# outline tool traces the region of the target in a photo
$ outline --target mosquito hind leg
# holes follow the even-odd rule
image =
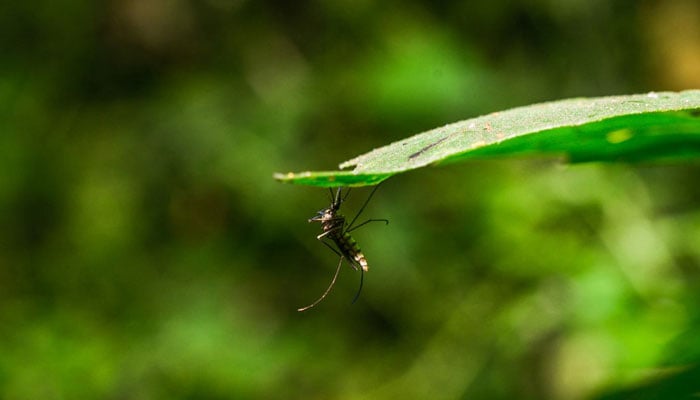
[[[307,306],[303,307],[297,309],[297,311],[302,312],[314,307],[324,299],[329,293],[333,287],[337,279],[344,257],[341,255],[339,262],[334,275],[330,284],[323,294],[315,301],[311,304]]]
[[[363,280],[364,272],[361,268],[360,272],[361,272],[360,284],[358,290],[353,299],[351,304],[354,304],[359,297],[361,293],[363,286]]]

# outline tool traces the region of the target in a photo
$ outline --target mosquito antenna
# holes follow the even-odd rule
[[[329,198],[332,204],[334,201],[334,196],[333,191],[330,187],[328,188],[329,192]]]
[[[307,306],[298,309],[297,311],[302,312],[314,307],[324,299],[328,294],[331,290],[334,285],[339,274],[340,269],[344,258],[345,257],[341,256],[340,261],[334,275],[330,284],[324,293],[315,301],[311,304]],[[359,291],[358,294],[359,296]]]
[[[362,269],[360,269],[361,276],[360,283],[358,290],[356,294],[353,299],[351,304],[354,304],[359,297],[361,293],[363,286],[363,282],[364,270]]]
[[[378,189],[379,185],[378,185],[374,187],[374,188],[358,212],[347,227],[347,229],[351,228],[365,208],[376,191]]]

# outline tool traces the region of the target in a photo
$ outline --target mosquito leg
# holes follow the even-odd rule
[[[374,194],[379,187],[379,185],[377,185],[372,191],[358,212],[352,220],[348,226],[348,229],[351,229],[353,225],[357,219],[364,210],[367,205]]]
[[[321,239],[325,237],[331,233],[335,232],[339,230],[342,230],[342,227],[336,227],[338,228],[331,229],[322,233],[317,236],[317,239],[321,240]]]
[[[342,253],[341,253],[329,243],[324,240],[320,239],[320,241],[334,252],[338,255],[342,257],[343,257]]]
[[[338,187],[338,189],[333,199],[333,203],[332,204],[338,207],[339,207],[343,200],[344,201],[346,199],[342,198],[341,199],[342,191],[342,187]]]
[[[354,304],[359,297],[362,290],[363,285],[363,281],[364,271],[362,270],[360,270],[361,274],[360,284],[357,292],[353,299],[351,304]]]
[[[348,264],[352,269],[356,270],[361,269],[361,265],[360,265],[351,257],[346,256],[344,255],[335,248],[329,243],[323,240],[320,241],[340,256],[345,258],[347,260]]]
[[[350,229],[346,230],[346,232],[350,232],[355,230],[368,223],[373,222],[384,222],[388,225],[389,224],[389,220],[387,219],[370,219],[368,220],[363,222],[358,225],[353,227]]]
[[[343,197],[341,202],[344,202],[348,197],[352,188],[350,187],[348,187],[346,193],[344,197]]]
[[[307,306],[298,309],[297,311],[302,312],[307,310],[315,306],[323,300],[328,294],[331,290],[334,285],[339,274],[340,268],[342,264],[343,258],[345,257],[341,256],[339,263],[334,275],[330,284],[324,293],[315,301],[311,304]]]

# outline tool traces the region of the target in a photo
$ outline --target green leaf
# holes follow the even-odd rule
[[[355,186],[374,185],[396,174],[426,166],[487,157],[540,156],[564,156],[571,162],[685,160],[700,157],[700,89],[681,92],[663,92],[633,95],[592,98],[577,98],[532,105],[489,114],[440,127],[376,149],[340,164],[341,169],[355,167],[351,170],[274,174],[275,179],[285,182],[318,186]]]

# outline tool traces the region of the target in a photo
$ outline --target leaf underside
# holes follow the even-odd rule
[[[573,163],[598,161],[611,162],[669,161],[694,159],[700,156],[700,89],[681,92],[660,92],[636,95],[570,99],[532,105],[489,114],[440,127],[373,150],[340,164],[341,169],[355,167],[351,170],[275,174],[274,178],[283,182],[326,187],[337,186],[359,186],[374,185],[396,174],[422,167],[479,158],[526,156],[560,156]]]

